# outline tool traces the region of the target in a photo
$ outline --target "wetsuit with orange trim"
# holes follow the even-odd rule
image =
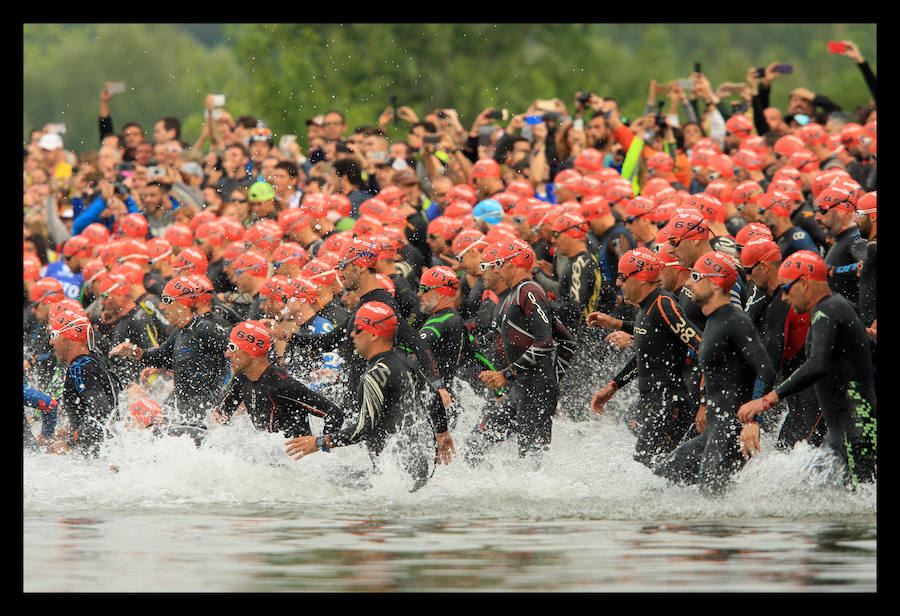
[[[613,379],[618,389],[637,378],[640,397],[639,421],[641,426],[635,448],[635,459],[650,466],[655,458],[674,449],[680,442],[692,424],[696,410],[687,405],[685,373],[692,365],[696,370],[698,350],[702,341],[700,330],[686,317],[677,300],[670,292],[658,287],[641,302],[635,320],[623,322],[622,331],[631,334],[634,340],[634,356]]]

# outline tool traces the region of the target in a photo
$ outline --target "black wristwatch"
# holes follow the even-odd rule
[[[507,367],[502,372],[502,374],[507,381],[511,381],[515,380],[516,376],[514,372],[513,372],[511,368]]]
[[[321,451],[328,452],[331,450],[327,447],[327,443],[324,435],[319,435],[316,439],[315,443],[317,448],[319,448]]]

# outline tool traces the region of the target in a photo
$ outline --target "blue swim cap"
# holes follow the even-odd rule
[[[488,198],[477,203],[473,209],[473,214],[474,218],[480,219],[489,224],[494,224],[499,223],[504,212],[502,205],[496,200]]]

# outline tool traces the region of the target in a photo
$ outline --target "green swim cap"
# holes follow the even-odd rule
[[[250,186],[248,193],[248,202],[259,202],[273,199],[275,195],[273,187],[268,183],[264,181],[259,181]]]

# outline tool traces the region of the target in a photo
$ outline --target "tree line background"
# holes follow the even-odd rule
[[[79,151],[97,148],[99,95],[105,81],[126,81],[127,91],[110,99],[111,113],[117,132],[126,121],[138,121],[150,135],[154,121],[168,115],[182,120],[182,139],[192,144],[201,133],[205,94],[226,94],[226,108],[235,118],[247,112],[268,123],[276,136],[290,132],[305,142],[305,121],[312,116],[335,108],[345,112],[348,127],[374,123],[395,93],[398,105],[412,107],[421,118],[429,108],[456,108],[466,128],[485,107],[506,108],[511,114],[522,113],[534,99],[559,97],[571,111],[574,92],[581,90],[616,99],[624,115],[634,117],[643,112],[650,79],[664,82],[688,77],[697,61],[714,87],[723,81],[743,82],[749,67],[777,61],[795,65],[793,74],[780,76],[773,86],[772,104],[785,110],[789,91],[800,85],[827,96],[849,111],[870,101],[870,94],[853,60],[827,52],[828,40],[853,40],[876,73],[876,24],[401,24],[38,24],[23,24],[23,143],[30,130],[54,121],[66,123],[65,147]],[[390,127],[388,138],[404,138],[408,126]]]

